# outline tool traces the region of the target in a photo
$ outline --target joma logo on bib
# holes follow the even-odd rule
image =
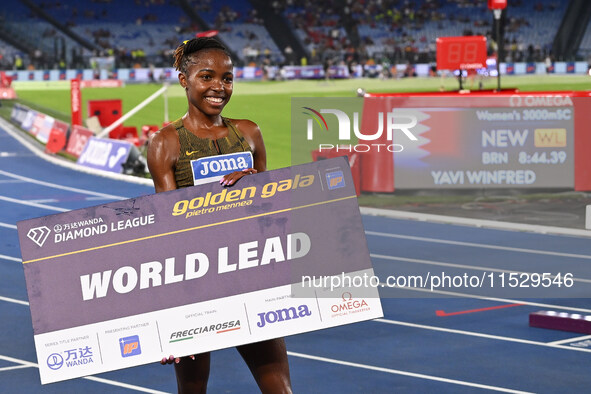
[[[198,185],[215,181],[227,174],[249,168],[253,168],[253,157],[251,152],[240,152],[235,153],[206,157],[194,160],[191,160],[191,163],[193,174],[194,185]]]

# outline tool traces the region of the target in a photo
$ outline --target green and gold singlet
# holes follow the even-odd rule
[[[234,124],[225,118],[221,118],[229,130],[227,136],[216,140],[219,150],[216,147],[212,139],[198,137],[185,128],[181,119],[174,121],[173,124],[177,131],[180,145],[180,151],[175,170],[175,177],[177,188],[193,186],[193,177],[191,165],[191,160],[195,160],[204,157],[240,152],[252,152],[251,147]]]

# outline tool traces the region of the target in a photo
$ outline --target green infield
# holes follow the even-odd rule
[[[290,117],[292,97],[355,97],[358,88],[362,88],[369,92],[411,92],[438,91],[442,88],[447,91],[458,90],[459,84],[455,78],[404,78],[402,79],[360,79],[321,81],[308,81],[304,80],[290,81],[248,82],[239,81],[235,83],[234,94],[223,114],[228,117],[250,119],[258,123],[263,133],[267,149],[269,170],[291,165]],[[69,82],[15,82],[14,87],[21,103],[70,123],[70,101]],[[534,76],[502,76],[502,88],[516,88],[522,91],[569,90],[582,90],[591,89],[591,77],[584,75],[538,75]],[[87,118],[87,100],[114,99],[122,99],[123,114],[128,112],[160,88],[159,84],[129,84],[120,88],[86,88],[82,90],[83,110],[83,119]],[[123,123],[127,126],[136,126],[139,130],[142,125],[161,125],[165,119],[164,112],[164,96],[160,96]],[[183,115],[187,108],[184,92],[177,84],[172,84],[167,92],[168,104],[168,119],[173,120]],[[495,89],[498,81],[493,78],[482,79],[483,89]],[[465,82],[464,88],[478,88],[478,80]],[[6,116],[5,110],[1,113]]]

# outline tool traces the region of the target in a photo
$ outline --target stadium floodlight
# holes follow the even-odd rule
[[[507,6],[507,0],[488,0],[488,8],[492,10],[494,15],[497,46],[497,74],[498,90],[501,91],[500,72],[500,61],[501,63],[500,55],[502,43],[500,41],[500,21],[503,8],[504,10]]]
[[[488,8],[492,10],[499,9],[501,10],[506,8],[507,6],[507,0],[488,0]]]

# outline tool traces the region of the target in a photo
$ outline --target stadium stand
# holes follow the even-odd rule
[[[247,65],[261,64],[264,58],[272,59],[275,64],[284,61],[284,56],[263,24],[263,20],[249,2],[237,0],[223,2],[199,1],[190,2],[211,29],[217,30],[222,41],[227,44],[243,63]]]
[[[505,29],[505,47],[507,55],[511,58],[504,60],[523,61],[527,59],[536,60],[541,60],[551,52],[553,41],[566,10],[568,2],[551,0],[539,1],[524,2],[521,6],[513,8]]]
[[[458,0],[424,1],[406,2],[401,8],[391,7],[396,1],[371,1],[363,6],[356,6],[353,11],[361,39],[365,45],[366,53],[370,58],[385,53],[394,61],[429,62],[435,58],[435,39],[440,36],[485,35],[491,40],[492,16],[485,0],[479,2]],[[504,48],[506,57],[503,61],[542,61],[549,52],[568,3],[550,0],[512,1],[506,17]]]
[[[43,54],[47,53],[51,50],[50,39],[53,35],[57,40],[59,35],[54,35],[57,32],[52,31],[50,26],[36,18],[26,6],[18,1],[11,7],[2,8],[0,12],[0,38],[3,44],[0,50],[2,69],[12,68],[12,64],[22,70],[27,65],[33,65],[40,66],[44,64]]]
[[[34,4],[40,7],[52,17],[64,24],[67,29],[95,45],[97,49],[93,51],[78,49],[78,53],[68,49],[63,56],[54,54],[54,47],[40,42],[39,45],[44,53],[52,53],[54,58],[63,58],[69,66],[81,57],[86,59],[99,55],[112,55],[116,57],[118,67],[146,66],[150,64],[161,66],[168,64],[171,52],[180,42],[195,35],[200,29],[183,9],[179,1],[145,0],[95,0],[88,2],[80,2],[72,0],[33,0]],[[276,62],[283,62],[283,56],[249,3],[240,1],[227,2],[223,4],[200,1],[190,4],[211,29],[218,29],[220,37],[237,56],[240,61],[246,63],[250,60],[261,61],[263,57],[270,57]],[[19,4],[13,11],[14,20],[18,20],[13,30],[17,36],[43,37],[59,35],[63,41],[62,46],[66,48],[81,47],[70,38],[54,28],[47,22],[34,15],[24,4]],[[255,50],[257,54],[253,60],[252,55]]]
[[[342,16],[338,11],[338,5],[332,1],[315,2],[303,0],[295,0],[297,1],[279,2],[274,3],[275,8],[281,11],[298,38],[307,50],[311,64],[319,64],[327,60],[343,59],[352,52],[350,48],[351,42],[345,25],[341,24]]]
[[[480,34],[488,37],[491,54],[497,46],[492,40],[493,19],[486,0],[365,0],[344,2],[333,0],[275,0],[264,5],[275,12],[263,12],[262,1],[162,0],[95,0],[84,2],[73,0],[20,0],[1,12],[0,40],[7,42],[0,50],[2,69],[14,68],[16,57],[24,59],[23,63],[33,68],[90,68],[92,56],[114,56],[118,68],[147,67],[151,65],[158,67],[170,65],[170,52],[182,41],[206,29],[216,30],[235,56],[237,65],[288,64],[370,64],[386,62],[392,64],[433,62],[435,58],[435,41],[437,37]],[[562,20],[571,2],[552,0],[512,0],[504,18],[503,60],[509,62],[541,62],[550,54]],[[586,59],[591,53],[591,27],[587,27],[578,52],[579,59]],[[32,10],[27,4],[32,4],[63,25],[63,30]],[[283,32],[269,29],[271,19],[285,21]],[[287,45],[285,37],[291,34],[299,45]],[[10,42],[9,36],[18,37],[18,42]],[[89,44],[83,46],[76,36]]]
[[[132,67],[137,64],[144,65],[154,63],[159,64],[163,63],[162,55],[166,55],[163,51],[175,46],[180,42],[182,37],[180,33],[189,25],[189,20],[180,8],[172,3],[157,0],[147,1],[123,0],[114,1],[98,0],[83,3],[63,0],[55,2],[53,7],[39,2],[49,14],[58,20],[65,22],[69,29],[96,45],[101,51],[95,51],[94,55],[112,55],[117,57],[119,67]]]
[[[583,58],[583,59],[587,59],[591,66],[591,19],[586,29],[586,32],[582,40],[581,44],[579,48],[579,56]]]

